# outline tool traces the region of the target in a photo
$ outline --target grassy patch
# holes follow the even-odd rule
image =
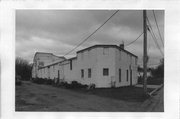
[[[80,89],[72,90],[75,91],[83,93],[96,95],[102,97],[110,98],[114,99],[127,101],[134,102],[143,102],[145,99],[143,93],[143,88],[137,87],[122,87],[118,88],[97,88],[92,90]],[[148,88],[148,92],[152,91],[153,89]]]

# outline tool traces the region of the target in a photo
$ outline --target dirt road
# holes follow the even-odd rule
[[[48,85],[40,85],[29,82],[22,82],[24,83],[20,86],[16,86],[16,111],[76,111],[74,112],[81,111],[106,111],[110,112],[123,111],[127,112],[142,111],[146,111],[146,105],[143,105],[144,102],[140,102],[136,101],[137,102],[122,100],[120,100],[109,98],[99,96],[88,93],[82,93],[62,88],[59,88]]]

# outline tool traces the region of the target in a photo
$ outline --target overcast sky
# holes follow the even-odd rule
[[[16,10],[16,56],[21,57],[31,62],[32,62],[35,52],[47,52],[52,53],[56,55],[61,56],[65,54],[72,49],[94,31],[110,17],[116,10]],[[97,44],[108,44],[119,45],[124,41],[125,45],[131,42],[137,38],[143,31],[143,12],[140,10],[120,10],[117,14],[110,19],[107,23],[83,44],[70,54],[65,57],[68,58],[76,56],[76,51],[80,50],[87,47]],[[157,64],[162,57],[161,53],[157,48],[150,34],[148,32],[148,45],[149,65]],[[142,65],[143,47],[143,34],[138,40],[131,45],[124,48],[127,50],[138,56],[138,63]],[[153,11],[147,11],[147,15],[151,23],[152,27],[162,51],[164,52],[164,48],[160,39],[153,15]],[[159,26],[161,35],[164,42],[164,11],[155,10],[156,19]]]

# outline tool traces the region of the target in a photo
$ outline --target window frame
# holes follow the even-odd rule
[[[84,78],[84,69],[81,69],[81,78]]]
[[[88,68],[88,78],[91,78],[92,73],[91,68]]]
[[[128,83],[129,79],[129,72],[127,68],[126,73],[126,80]]]
[[[109,68],[103,68],[103,76],[109,76]]]
[[[72,60],[70,60],[70,70],[72,70]]]
[[[119,82],[121,82],[121,68],[119,68]]]

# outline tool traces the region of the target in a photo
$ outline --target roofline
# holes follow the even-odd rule
[[[63,58],[64,60],[67,59],[63,56],[57,56],[52,53],[42,52],[36,52],[34,56],[33,61],[34,63],[34,59],[37,54],[49,54],[59,58]]]
[[[40,52],[35,52],[33,59],[33,63],[34,61],[34,59],[37,54],[52,54],[52,53]]]
[[[63,56],[57,56],[52,53],[53,56],[60,58],[67,59]]]
[[[116,48],[125,52],[137,58],[139,57],[130,52],[124,49],[123,49],[116,45],[106,45],[100,44],[102,45],[94,45],[84,49],[77,51],[77,53],[84,52],[82,51],[88,50],[92,48],[99,47],[111,47]]]
[[[53,65],[66,61],[66,59],[58,62],[57,62],[44,66],[40,67],[39,69],[40,69],[52,66]]]
[[[34,54],[39,54],[37,53],[42,54],[53,54],[53,53],[41,52],[37,52]]]
[[[65,61],[77,59],[77,57],[73,57],[68,59],[65,58],[64,60],[50,64],[42,67],[39,68],[41,69],[47,67],[49,67],[56,64],[61,63]]]
[[[68,59],[66,60],[72,60],[77,59],[77,57],[73,57]]]
[[[48,67],[56,64],[61,63],[65,61],[77,59],[77,57],[73,57],[71,58],[62,60],[62,61],[57,62],[44,66],[40,68],[43,68]]]

